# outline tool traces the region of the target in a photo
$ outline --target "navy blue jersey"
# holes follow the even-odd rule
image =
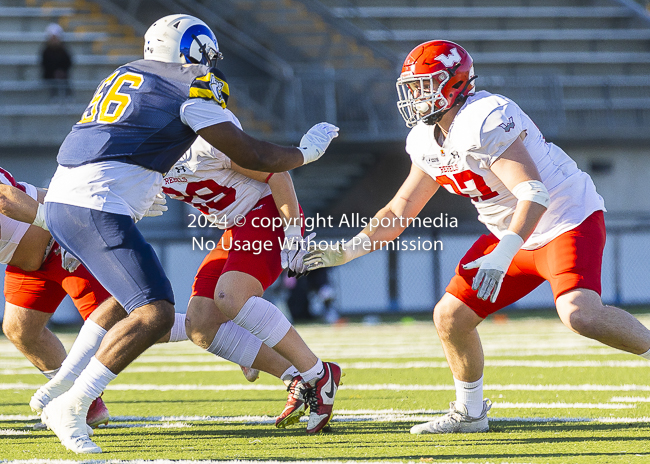
[[[120,67],[100,84],[80,121],[75,124],[61,146],[56,160],[61,166],[72,167],[100,161],[118,161],[141,166],[165,174],[197,138],[197,134],[180,120],[180,106],[190,98],[202,98],[215,101],[225,109],[229,90],[225,79],[219,71],[202,65],[185,65],[147,60],[139,60]]]

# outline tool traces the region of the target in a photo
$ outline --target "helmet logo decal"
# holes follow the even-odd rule
[[[505,132],[509,132],[510,130],[515,128],[515,124],[513,120],[513,117],[509,117],[507,123],[503,123],[499,124],[499,128],[500,126]]]
[[[461,61],[461,57],[456,48],[452,48],[449,55],[440,54],[434,58],[444,64],[444,66],[448,68]]]

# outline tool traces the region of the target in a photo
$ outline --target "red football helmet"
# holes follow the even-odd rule
[[[396,83],[398,95],[398,108],[408,127],[412,127],[421,120],[428,124],[434,124],[456,103],[458,99],[474,93],[474,86],[472,82],[475,78],[473,68],[473,61],[470,55],[460,46],[452,42],[443,40],[434,40],[419,45],[411,51],[404,62],[401,74]]]

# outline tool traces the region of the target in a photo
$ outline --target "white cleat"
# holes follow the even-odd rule
[[[483,409],[480,416],[476,418],[470,417],[467,413],[466,407],[462,404],[458,404],[455,402],[450,402],[450,411],[446,414],[432,421],[426,423],[413,426],[410,431],[411,434],[433,434],[456,433],[472,433],[487,432],[489,429],[487,414],[493,403],[487,398],[483,403]]]
[[[58,381],[51,380],[37,390],[32,397],[29,404],[31,409],[39,415],[42,411],[49,402],[61,395],[71,388],[74,382],[66,380]]]
[[[48,428],[54,432],[66,448],[76,453],[102,453],[101,448],[92,442],[89,437],[89,428],[85,421],[87,412],[80,400],[69,398],[69,395],[63,395],[51,401],[43,410],[41,416],[42,421]]]
[[[102,453],[102,449],[98,446],[87,436],[76,436],[78,437],[73,437],[65,442],[61,442],[67,449],[74,452],[78,454],[95,454]]]

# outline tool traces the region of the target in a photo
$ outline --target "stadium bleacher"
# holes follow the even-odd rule
[[[3,0],[0,4],[0,59],[5,65],[0,70],[0,121],[13,129],[0,135],[0,145],[11,147],[36,145],[57,147],[89,100],[97,83],[120,64],[139,57],[144,29],[159,16],[183,10],[204,18],[217,32],[227,59],[221,65],[231,79],[234,98],[230,102],[251,134],[282,143],[296,143],[307,126],[324,119],[340,125],[345,153],[318,166],[329,172],[344,163],[343,174],[324,194],[316,167],[307,167],[295,176],[309,212],[322,211],[341,198],[340,193],[378,159],[366,143],[403,145],[406,130],[395,108],[394,81],[404,56],[418,43],[438,36],[457,41],[471,51],[479,75],[478,86],[513,98],[529,113],[549,138],[578,145],[596,140],[649,140],[650,112],[650,18],[638,4],[625,0],[556,0],[544,2],[523,0],[454,1],[384,0],[222,0],[217,11],[209,0],[95,0]],[[60,23],[66,32],[64,39],[74,54],[73,97],[65,101],[49,102],[40,90],[39,52],[45,27],[52,21]],[[33,136],[32,124],[42,127],[37,141]]]

